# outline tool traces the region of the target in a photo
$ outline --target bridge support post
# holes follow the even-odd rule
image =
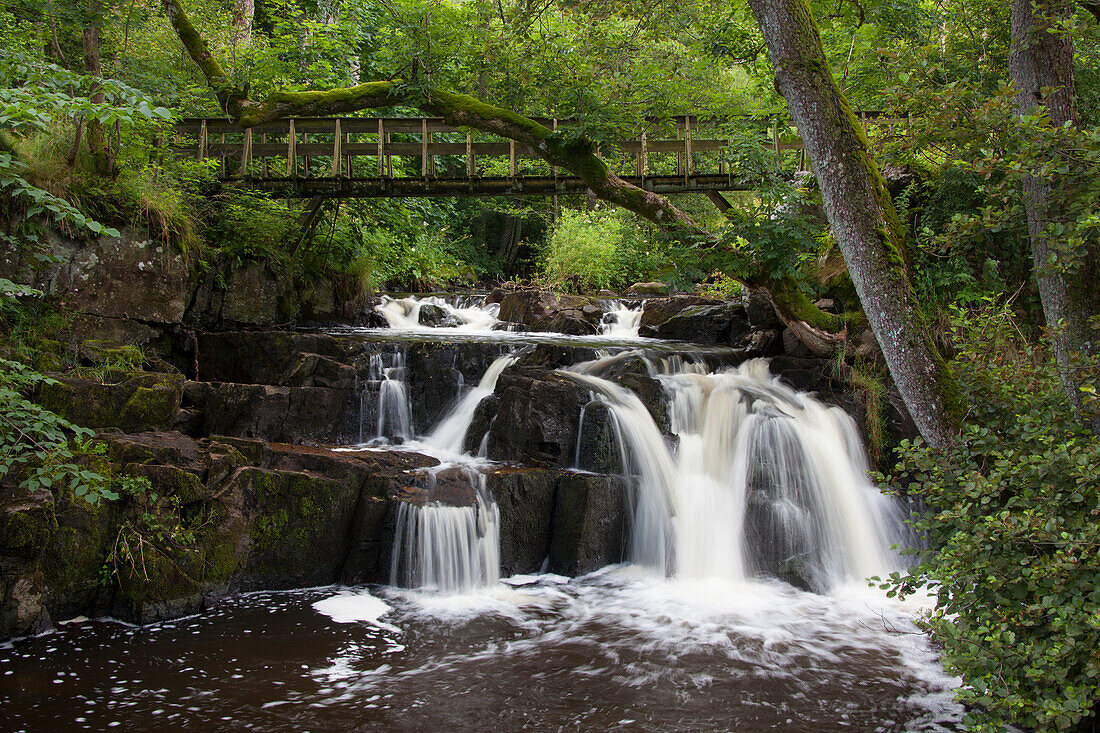
[[[383,178],[385,173],[384,140],[385,142],[384,123],[382,118],[378,118],[377,163],[377,174],[379,179]]]
[[[335,123],[334,140],[332,167],[332,173],[333,177],[340,177],[341,173],[342,141],[342,129],[340,119],[336,119]]]
[[[287,166],[287,176],[291,178],[297,177],[296,131],[294,118],[289,120],[288,139]]]

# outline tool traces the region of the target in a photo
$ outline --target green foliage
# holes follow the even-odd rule
[[[93,505],[105,499],[118,499],[118,494],[111,488],[109,480],[98,473],[80,465],[79,457],[95,432],[71,423],[29,400],[26,395],[38,385],[53,381],[20,363],[0,358],[0,480],[13,482],[26,492],[70,490]]]
[[[954,372],[973,407],[956,452],[945,460],[919,444],[902,446],[899,477],[929,508],[915,526],[927,535],[930,547],[905,577],[896,575],[884,586],[904,595],[928,587],[938,602],[925,624],[943,646],[943,663],[964,678],[959,699],[974,706],[967,721],[978,730],[1000,731],[1005,722],[1039,730],[1071,730],[1100,700],[1100,442],[1065,417],[1070,414],[1052,360],[1022,338],[1009,308],[987,302],[977,312],[956,311],[955,334],[959,349]]]
[[[121,523],[103,567],[103,581],[116,580],[129,583],[149,584],[161,581],[163,565],[168,564],[194,586],[198,585],[195,579],[187,578],[180,564],[201,559],[201,552],[196,543],[199,527],[183,519],[183,500],[176,494],[163,496],[155,491],[148,478],[139,476],[121,476],[119,480],[119,492],[134,506]]]
[[[591,212],[563,210],[558,225],[553,231],[542,255],[540,270],[548,285],[576,292],[593,292],[600,289],[620,290],[634,282],[651,280],[659,278],[670,279],[671,275],[666,268],[673,264],[667,256],[667,247],[652,232],[621,211],[596,210]]]

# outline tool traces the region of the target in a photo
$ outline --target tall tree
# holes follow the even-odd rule
[[[1057,226],[1063,231],[1072,218],[1054,180],[1037,175],[1024,178],[1023,189],[1033,261],[1045,318],[1052,332],[1053,349],[1064,388],[1078,419],[1094,432],[1100,432],[1100,411],[1086,409],[1082,389],[1100,354],[1100,332],[1090,325],[1090,319],[1100,315],[1100,289],[1096,280],[1100,273],[1100,243],[1088,238],[1080,251],[1070,252],[1053,232]],[[1074,45],[1068,30],[1074,9],[1071,0],[1012,0],[1012,43],[1009,60],[1010,76],[1017,89],[1016,110],[1021,117],[1044,111],[1055,128],[1076,125],[1078,120],[1077,94],[1073,75]]]
[[[805,0],[750,0],[750,5],[762,31],[772,62],[778,91],[783,95],[810,159],[821,191],[825,213],[845,260],[855,288],[893,378],[923,438],[936,449],[943,450],[952,445],[961,410],[955,381],[935,346],[908,275],[906,231],[897,217],[884,180],[873,161],[863,129],[831,74],[814,18]]]

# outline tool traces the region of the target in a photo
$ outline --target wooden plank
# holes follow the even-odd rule
[[[685,142],[685,173],[686,179],[690,178],[693,172],[692,147],[692,130],[690,117],[685,118],[685,132],[684,136]]]
[[[197,157],[200,161],[206,157],[208,141],[208,129],[205,119],[202,124],[199,136],[198,151]]]
[[[428,146],[429,144],[426,119],[421,119],[421,174],[423,178],[427,178],[429,170],[428,157]]]
[[[643,130],[641,134],[640,148],[640,152],[642,160],[642,168],[641,177],[643,180],[648,176],[649,170],[649,165],[646,132]]]
[[[517,169],[515,140],[509,140],[510,177],[517,178]]]
[[[241,163],[238,176],[247,176],[252,158],[252,129],[246,129],[244,135],[241,154]]]
[[[476,170],[475,159],[471,134],[467,133],[466,136],[466,163],[467,175],[469,178],[473,178]]]

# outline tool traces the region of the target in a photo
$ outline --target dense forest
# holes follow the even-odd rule
[[[872,580],[900,595],[931,591],[937,606],[923,621],[955,674],[974,729],[1085,730],[1100,712],[1100,331],[1100,8],[1093,0],[748,0],[494,0],[87,0],[3,0],[0,7],[0,242],[7,265],[0,273],[0,480],[29,491],[68,490],[97,504],[143,488],[97,467],[90,435],[29,399],[48,372],[104,375],[138,367],[146,357],[136,348],[82,354],[71,312],[19,273],[47,267],[55,238],[94,239],[140,228],[172,249],[196,272],[212,271],[223,261],[259,262],[303,292],[324,282],[345,293],[408,292],[523,285],[587,295],[647,283],[729,299],[762,294],[811,352],[851,366],[852,385],[877,406],[896,387],[921,437],[876,446],[880,485],[920,500],[917,528],[928,540],[908,573]],[[245,127],[281,118],[339,116],[442,117],[457,126],[514,139],[586,182],[588,197],[370,198],[326,201],[315,218],[302,216],[305,202],[270,197],[220,178],[217,161],[165,152],[180,118],[222,116]],[[750,190],[730,194],[723,212],[702,194],[657,195],[624,182],[599,158],[649,125],[670,125],[677,115],[696,115],[734,143],[723,161]],[[812,172],[795,174],[770,148],[773,124],[802,137]],[[865,125],[852,110],[880,113],[898,125]],[[420,159],[398,156],[393,165],[417,175]],[[572,120],[565,131],[547,128],[534,118]]]

